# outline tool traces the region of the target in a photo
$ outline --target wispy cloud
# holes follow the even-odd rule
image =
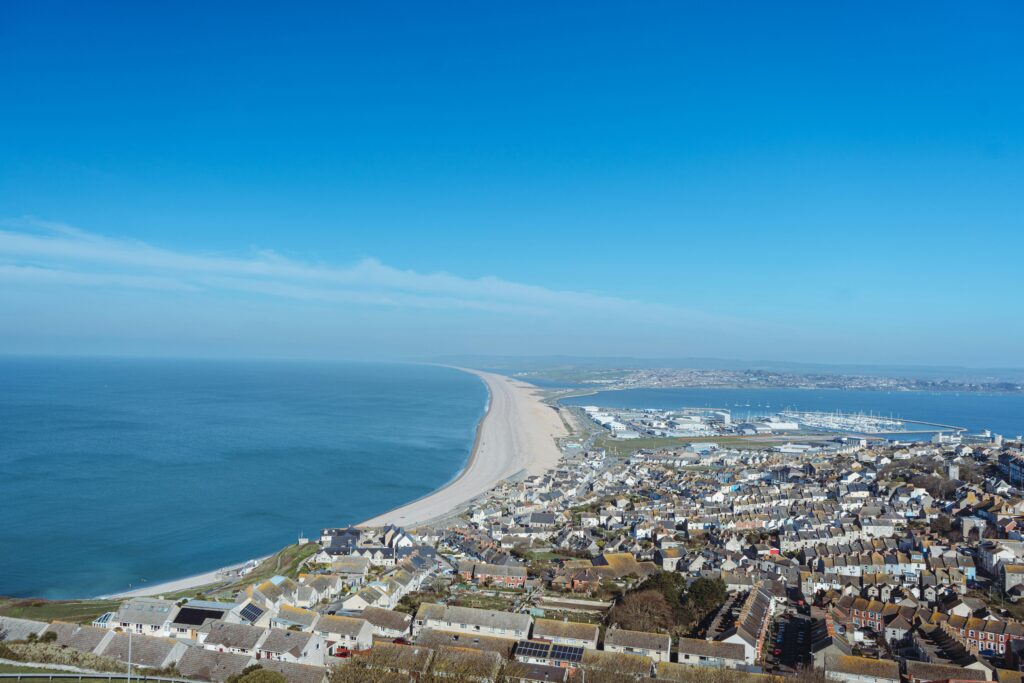
[[[444,272],[425,273],[395,268],[374,259],[362,259],[348,266],[301,262],[267,250],[254,250],[242,255],[201,254],[163,248],[133,239],[114,238],[80,230],[66,225],[30,219],[0,222],[0,281],[56,285],[155,289],[195,294],[229,291],[259,296],[355,305],[508,312],[539,317],[583,311],[612,313],[624,311],[671,317],[703,315],[697,312],[588,293],[552,289],[490,277],[466,278]]]
[[[142,275],[112,274],[70,271],[61,269],[22,265],[0,264],[0,281],[42,285],[64,285],[78,287],[111,287],[188,292],[197,292],[201,289],[194,285],[162,277]]]

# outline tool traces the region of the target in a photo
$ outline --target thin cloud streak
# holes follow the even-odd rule
[[[196,286],[166,278],[141,275],[128,275],[80,272],[30,266],[0,264],[0,281],[15,282],[26,284],[83,286],[90,287],[115,287],[152,290],[187,292],[198,292],[202,289]]]
[[[313,300],[360,305],[502,312],[529,316],[576,315],[584,311],[610,315],[619,313],[665,320],[743,324],[685,309],[580,292],[548,289],[489,276],[472,280],[443,272],[425,274],[391,267],[375,259],[364,259],[348,267],[301,263],[265,249],[244,257],[195,254],[156,247],[138,240],[110,238],[61,224],[25,219],[5,222],[0,230],[0,260],[9,264],[0,274],[4,280],[34,281],[41,284],[104,285],[188,292],[225,290],[301,300]]]

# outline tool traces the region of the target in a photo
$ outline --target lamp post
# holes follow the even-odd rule
[[[131,683],[131,669],[132,647],[132,628],[129,624],[128,631],[128,642],[127,683]]]

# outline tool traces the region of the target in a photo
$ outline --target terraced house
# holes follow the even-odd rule
[[[535,620],[533,627],[533,639],[549,641],[554,644],[581,647],[587,649],[596,650],[598,646],[599,630],[598,625],[576,622],[540,618]]]
[[[255,656],[257,646],[267,629],[245,624],[234,624],[221,621],[216,621],[207,624],[200,629],[198,641],[208,650],[251,656]]]
[[[420,606],[414,621],[414,629],[416,633],[425,628],[447,632],[486,635],[519,640],[529,638],[532,622],[530,615],[428,603]]]
[[[367,650],[372,646],[373,638],[373,629],[367,619],[344,616],[329,615],[321,617],[316,626],[316,633],[322,637],[326,643],[328,655],[335,656],[344,653]]]
[[[737,669],[746,663],[746,652],[744,646],[739,644],[692,638],[680,638],[677,645],[677,661],[682,664],[708,667]]]
[[[671,662],[671,639],[670,635],[613,628],[606,632],[604,643],[604,650],[610,652],[637,655],[648,657],[655,662]]]
[[[405,637],[409,635],[412,622],[412,616],[408,614],[378,607],[368,607],[362,613],[362,617],[370,624],[373,634],[380,637],[393,639]]]
[[[459,566],[459,573],[467,581],[471,581],[476,583],[511,588],[520,588],[525,585],[527,578],[527,569],[522,566],[498,565],[494,564],[470,562],[462,562]]]
[[[257,646],[257,658],[277,661],[318,665],[323,665],[327,654],[327,647],[324,638],[318,634],[305,632],[277,629],[270,629]]]
[[[158,636],[165,636],[170,634],[169,627],[179,609],[173,601],[154,598],[137,598],[122,603],[112,621],[116,621],[116,625],[125,630],[131,630],[135,633]]]
[[[971,652],[992,653],[1004,654],[1012,641],[1024,640],[1024,625],[1015,620],[1000,621],[970,617],[952,616],[940,625],[943,629],[966,646]]]
[[[853,624],[858,627],[869,627],[879,632],[883,625],[883,617],[884,603],[874,599],[856,598],[852,600],[839,601],[841,606],[837,606],[837,612],[840,612],[840,622]]]

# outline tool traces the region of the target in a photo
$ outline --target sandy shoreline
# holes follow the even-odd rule
[[[177,593],[182,591],[214,584],[225,580],[219,575],[223,572],[238,569],[249,563],[243,562],[229,566],[179,579],[154,584],[131,590],[97,597],[97,599],[107,599],[152,596]],[[254,558],[257,563],[261,563],[273,555],[259,558]]]
[[[453,511],[485,493],[498,483],[518,473],[539,474],[557,465],[560,455],[555,439],[567,434],[565,426],[555,409],[541,402],[537,387],[499,375],[463,368],[455,368],[480,377],[486,386],[489,396],[487,410],[478,427],[472,451],[462,472],[443,487],[421,498],[362,522],[358,526],[379,526],[391,523],[411,527],[451,515]],[[218,583],[221,571],[242,567],[245,563],[238,564],[187,577],[100,597],[121,598],[170,594]]]
[[[463,368],[458,369],[478,376],[485,382],[490,396],[488,410],[479,426],[473,450],[462,473],[446,486],[424,497],[362,522],[359,526],[377,526],[389,524],[411,527],[450,515],[452,511],[485,493],[498,483],[518,473],[539,474],[557,465],[560,455],[555,438],[566,435],[565,426],[555,409],[542,403],[534,386],[499,375]]]

